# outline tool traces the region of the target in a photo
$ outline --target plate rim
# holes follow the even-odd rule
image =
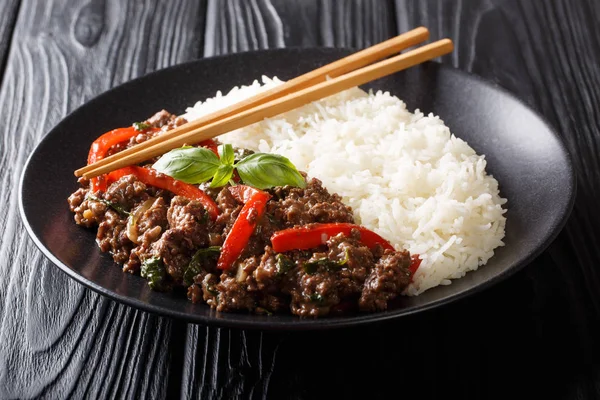
[[[293,46],[284,48],[252,50],[201,58],[165,67],[126,81],[112,87],[86,101],[61,118],[59,122],[49,129],[31,151],[23,165],[19,178],[18,193],[18,208],[21,219],[30,239],[49,261],[72,279],[99,294],[131,307],[165,317],[178,319],[190,323],[212,326],[253,330],[294,331],[311,331],[355,327],[390,321],[417,314],[452,303],[478,293],[505,280],[528,265],[554,242],[565,226],[574,208],[577,190],[577,178],[571,155],[564,140],[544,115],[517,96],[498,84],[473,73],[433,61],[424,64],[437,64],[437,67],[450,73],[465,76],[512,99],[536,116],[549,132],[555,137],[562,152],[565,156],[569,179],[569,187],[568,200],[561,210],[561,217],[539,247],[532,252],[521,262],[480,284],[444,298],[435,300],[426,304],[402,309],[365,314],[359,314],[348,317],[320,318],[301,318],[291,321],[272,321],[257,318],[253,321],[223,318],[209,315],[192,314],[182,311],[169,309],[112,291],[84,277],[58,259],[42,242],[31,226],[24,208],[23,197],[23,184],[32,159],[40,147],[49,140],[50,133],[82,108],[101,100],[122,86],[144,79],[148,79],[168,69],[182,68],[211,60],[216,62],[220,59],[233,58],[245,54],[254,55],[276,53],[288,53],[307,51],[321,51],[327,53],[355,52],[356,48],[316,47],[303,47]]]

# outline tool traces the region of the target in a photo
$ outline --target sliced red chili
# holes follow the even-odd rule
[[[96,162],[104,158],[108,152],[110,148],[118,144],[129,140],[142,132],[132,127],[118,128],[107,132],[99,137],[92,143],[88,156],[88,165]],[[107,187],[107,183],[105,175],[91,179],[92,191],[94,192],[101,190],[105,191]],[[145,130],[157,131],[159,128],[150,128]]]
[[[114,146],[129,140],[142,132],[156,132],[160,130],[160,128],[148,128],[141,131],[136,129],[133,125],[130,127],[120,128],[114,129],[100,136],[92,144],[88,156],[88,165],[96,162],[106,157],[106,155],[110,149]],[[107,176],[103,175],[91,179],[92,191],[95,192],[99,190],[105,191],[108,185]],[[207,148],[218,155],[217,145],[215,141],[211,139],[209,139],[198,144],[199,146]]]
[[[326,223],[324,224],[313,224],[284,230],[276,232],[271,236],[271,241],[274,251],[279,252],[285,252],[293,250],[304,250],[317,247],[326,243],[329,238],[341,233],[348,237],[354,228],[359,231],[361,235],[360,241],[365,245],[371,249],[380,244],[385,249],[394,250],[394,247],[386,240],[374,232],[364,227],[358,225],[347,223]]]
[[[134,166],[129,166],[109,173],[106,177],[106,183],[111,183],[127,175],[134,175],[139,180],[145,184],[169,191],[177,195],[200,201],[207,211],[212,220],[216,219],[219,213],[218,207],[214,200],[203,191],[197,187],[172,178],[172,177],[162,174],[153,169]]]
[[[244,185],[236,185],[228,189],[236,200],[245,203],[240,212],[223,244],[217,266],[220,270],[228,270],[238,258],[248,243],[254,231],[256,226],[264,214],[267,203],[272,196],[266,192]]]
[[[198,144],[198,146],[206,148],[212,151],[215,155],[219,156],[218,153],[218,146],[214,139],[208,139],[204,141],[203,141]]]
[[[313,224],[305,226],[278,231],[271,236],[271,243],[275,252],[281,253],[293,250],[307,250],[317,247],[326,243],[329,238],[338,234],[349,236],[352,229],[356,229],[360,232],[361,236],[360,242],[371,249],[380,244],[384,249],[395,250],[389,242],[374,232],[364,227],[358,225],[346,223],[328,223],[326,224]],[[417,253],[411,256],[411,262],[409,269],[412,277],[419,267],[422,261]]]
[[[411,274],[411,280],[412,282],[412,278],[420,266],[422,261],[418,254],[415,254],[411,255],[411,263],[409,267],[409,270]]]

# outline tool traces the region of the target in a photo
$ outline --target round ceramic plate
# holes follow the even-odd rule
[[[45,137],[30,156],[22,177],[20,191],[20,210],[26,228],[37,245],[52,262],[79,282],[104,295],[137,308],[193,322],[232,327],[270,329],[314,329],[350,326],[397,318],[442,305],[489,287],[523,267],[547,247],[563,226],[572,207],[575,189],[575,182],[569,155],[558,137],[546,123],[528,107],[508,93],[475,77],[435,63],[427,63],[371,83],[366,88],[387,90],[403,99],[411,110],[417,109],[439,115],[456,135],[467,141],[477,152],[486,156],[489,171],[499,182],[502,196],[508,199],[505,244],[486,265],[447,286],[434,288],[417,297],[399,297],[386,312],[315,319],[303,319],[290,315],[261,316],[244,313],[218,313],[203,304],[192,304],[182,291],[167,293],[152,292],[142,277],[122,272],[109,255],[100,252],[95,242],[95,231],[76,226],[66,198],[78,187],[72,172],[84,164],[92,141],[103,132],[144,119],[162,108],[181,115],[187,106],[237,85],[250,83],[263,74],[288,79],[349,54],[345,49],[285,49],[253,52],[200,60],[165,69],[124,84],[101,95],[70,114]]]

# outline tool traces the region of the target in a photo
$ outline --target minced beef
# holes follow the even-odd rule
[[[103,197],[107,201],[121,207],[125,210],[131,210],[136,205],[149,198],[146,185],[138,180],[135,176],[131,175],[123,177],[108,187],[106,192]]]
[[[201,203],[142,183],[131,174],[113,183],[104,192],[90,193],[88,180],[80,180],[81,186],[68,199],[76,223],[86,227],[97,227],[97,242],[102,251],[109,252],[117,263],[124,264],[124,271],[138,274],[147,262],[158,263],[165,272],[163,287],[185,286],[191,302],[203,302],[220,311],[237,311],[267,314],[286,311],[304,317],[319,317],[353,308],[368,312],[386,309],[389,301],[399,295],[410,282],[410,255],[406,252],[384,251],[380,245],[370,249],[362,244],[359,230],[353,230],[348,238],[341,234],[331,237],[318,248],[277,253],[272,249],[270,237],[277,231],[317,223],[354,223],[352,208],[343,204],[339,195],[329,193],[318,179],[308,179],[304,188],[286,186],[269,189],[270,198],[263,217],[250,213],[249,219],[255,218],[256,226],[241,255],[228,272],[216,269],[219,253],[209,246],[222,246],[243,206],[230,192],[228,188],[206,189],[206,193],[214,199],[219,209],[219,215],[213,222]],[[186,121],[163,110],[143,122],[155,129],[132,138],[130,142],[114,146],[109,153],[114,153],[182,124]]]
[[[169,227],[167,216],[168,206],[166,203],[165,198],[161,197],[156,198],[151,197],[131,212],[136,216],[135,226],[131,228],[135,231],[136,240],[131,240],[139,245],[132,250],[129,259],[124,266],[124,271],[133,273],[138,271],[141,265],[142,259],[146,257],[150,249],[151,244],[159,239],[164,231]]]
[[[118,213],[110,209],[106,211],[103,221],[99,224],[97,234],[97,242],[100,248],[104,252],[109,252],[112,256],[115,262],[122,264],[126,262],[129,258],[130,253],[133,247],[133,243],[129,239],[126,233],[127,220],[122,218]]]
[[[364,287],[359,302],[360,310],[367,311],[386,310],[388,301],[396,297],[410,282],[410,275],[409,270],[410,262],[410,256],[408,252],[394,252],[386,251],[371,270],[364,284]]]
[[[70,206],[70,210],[75,214],[74,219],[77,224],[87,227],[91,227],[99,225],[104,218],[108,206],[100,201],[96,201],[88,199],[89,188],[80,188],[69,197],[68,201]]]
[[[351,208],[343,204],[339,195],[335,194],[331,194],[322,186],[322,182],[317,179],[313,178],[307,184],[305,188],[287,187],[278,187],[271,190],[275,200],[270,202],[268,211],[275,219],[281,223],[281,228],[288,228],[311,223],[342,222],[352,223],[354,220]]]

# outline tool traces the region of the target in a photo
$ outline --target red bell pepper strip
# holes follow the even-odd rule
[[[341,233],[346,236],[349,236],[352,229],[356,229],[360,232],[361,236],[360,242],[371,249],[380,244],[384,250],[388,249],[394,251],[394,247],[386,240],[374,232],[367,229],[361,226],[347,223],[326,223],[324,224],[311,224],[311,225],[288,229],[276,232],[271,237],[271,241],[274,251],[280,253],[295,250],[305,250],[317,247],[326,243],[329,238]],[[421,264],[421,260],[417,254],[411,255],[411,262],[409,269],[412,277]]]
[[[284,230],[276,232],[272,235],[271,240],[274,251],[279,253],[294,250],[304,250],[317,247],[326,243],[329,238],[341,233],[346,236],[350,236],[352,229],[357,229],[361,235],[360,241],[365,245],[371,249],[379,244],[385,249],[394,250],[394,247],[386,240],[374,232],[358,225],[347,223],[326,223],[322,224],[313,224]]]
[[[99,137],[92,143],[88,156],[88,165],[96,162],[103,158],[111,147],[115,145],[130,139],[132,137],[136,136],[140,131],[136,130],[133,126],[125,128],[118,128],[105,133]]]
[[[129,140],[138,134],[147,131],[156,132],[160,130],[160,128],[148,128],[142,131],[138,130],[133,126],[129,127],[119,128],[107,132],[99,137],[92,143],[88,156],[88,165],[96,162],[104,158],[108,152],[110,148],[118,144]],[[91,179],[93,193],[99,190],[105,191],[108,185],[105,175]],[[212,151],[218,155],[217,146],[216,141],[209,139],[198,144],[200,146],[205,147]]]
[[[414,254],[412,255],[411,256],[411,263],[409,267],[409,270],[411,274],[411,280],[412,282],[412,278],[418,269],[422,261],[419,256],[418,254]]]
[[[216,142],[212,139],[208,139],[204,141],[203,141],[198,144],[198,146],[206,148],[212,151],[218,157],[219,157],[218,150],[218,146]]]
[[[234,223],[222,247],[220,256],[216,267],[223,270],[229,270],[245,248],[257,225],[265,211],[267,203],[272,196],[266,192],[244,185],[236,185],[228,189],[236,200],[245,203]]]
[[[133,175],[144,184],[153,186],[162,189],[170,191],[175,194],[186,197],[190,199],[197,200],[201,202],[207,211],[211,219],[215,220],[219,214],[218,206],[211,197],[207,195],[204,191],[195,186],[176,180],[169,176],[160,173],[152,169],[135,166],[129,166],[109,173],[106,177],[106,182],[111,183],[116,181],[122,177],[128,175]]]
[[[110,148],[118,144],[129,140],[133,137],[142,132],[132,127],[118,128],[107,132],[99,137],[92,143],[88,156],[88,165],[96,162],[104,158],[108,152]],[[100,190],[105,191],[107,187],[106,176],[99,176],[101,177],[92,178],[91,183],[93,192]],[[158,128],[148,128],[153,132],[158,130]]]

